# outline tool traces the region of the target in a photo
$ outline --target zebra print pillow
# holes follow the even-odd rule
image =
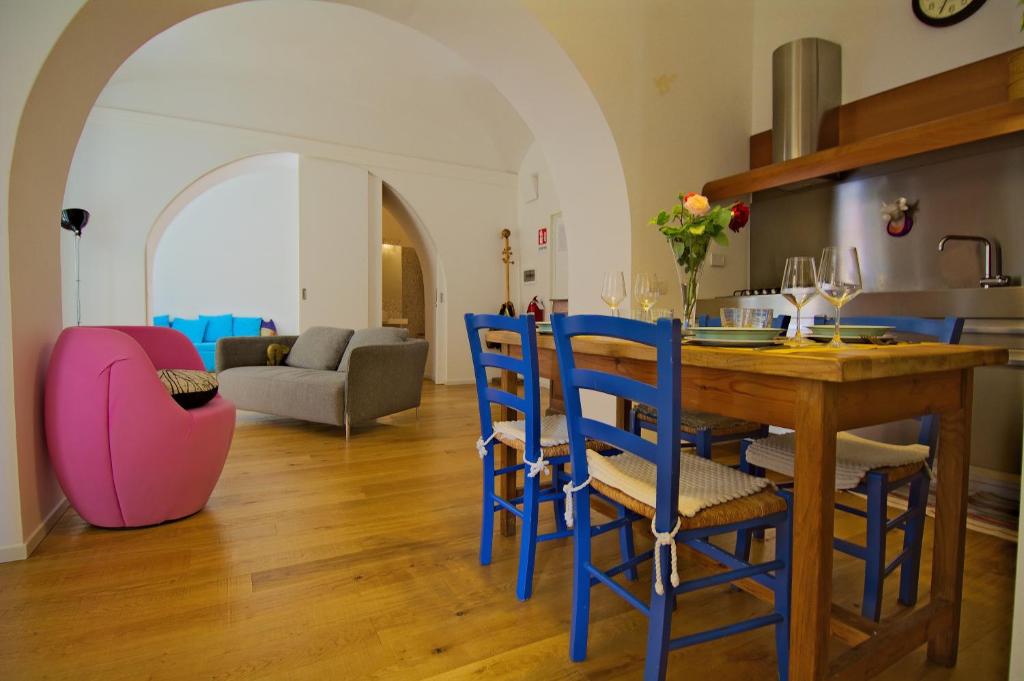
[[[174,400],[184,409],[200,408],[215,397],[218,391],[218,382],[216,374],[200,370],[170,369],[158,370],[159,378]]]

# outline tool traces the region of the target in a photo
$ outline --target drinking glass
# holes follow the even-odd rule
[[[742,313],[741,327],[749,328],[770,328],[774,315],[773,309],[745,308]]]
[[[799,347],[809,345],[814,345],[814,341],[802,336],[801,310],[817,293],[817,271],[813,257],[789,257],[786,261],[780,290],[784,298],[796,307],[796,330],[794,336],[786,341],[785,345],[792,347]]]
[[[720,308],[720,323],[722,327],[730,328],[742,326],[742,309],[733,307],[734,308]]]
[[[601,296],[606,305],[610,308],[614,316],[619,317],[619,307],[626,297],[626,287],[623,273],[619,271],[613,272],[606,272],[604,276],[604,282]]]
[[[651,309],[657,301],[660,295],[658,278],[654,274],[642,273],[634,274],[633,291],[634,301],[640,305],[642,312],[641,319],[647,321],[652,321],[651,314]]]
[[[823,251],[817,271],[816,288],[821,295],[836,308],[835,326],[833,339],[828,345],[836,348],[845,347],[840,335],[840,323],[841,307],[861,293],[862,283],[857,250],[853,248],[826,247]]]

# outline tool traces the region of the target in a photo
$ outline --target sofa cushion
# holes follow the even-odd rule
[[[259,336],[262,323],[262,317],[234,317],[232,333],[233,336]]]
[[[394,327],[382,327],[378,328],[372,328],[355,331],[345,350],[337,367],[339,372],[348,372],[352,350],[358,347],[377,345],[385,345],[403,343],[408,339],[408,330]]]
[[[294,368],[283,366],[243,366],[224,370],[218,374],[222,395],[234,402],[237,408],[334,425],[344,425],[346,376],[333,371]]]
[[[288,355],[285,364],[290,367],[321,370],[333,370],[337,368],[343,354],[353,335],[353,330],[328,327],[311,327],[300,334]]]
[[[195,319],[175,318],[171,324],[171,328],[184,334],[192,343],[197,344],[203,342],[203,338],[207,324],[206,320],[200,319]]]
[[[159,378],[174,400],[184,409],[191,409],[203,406],[215,397],[218,391],[218,381],[216,375],[207,371],[180,369],[163,369],[158,371]]]
[[[153,326],[169,328],[171,327],[171,323],[169,315],[158,315],[153,317]]]
[[[199,315],[199,320],[205,320],[207,323],[203,339],[204,342],[216,342],[219,338],[233,335],[233,316],[229,314],[212,316]]]

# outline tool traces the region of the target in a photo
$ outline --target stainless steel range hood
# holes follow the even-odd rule
[[[803,156],[838,144],[838,113],[842,95],[841,50],[840,45],[818,38],[804,38],[782,45],[773,52],[773,96],[772,156],[775,163]]]

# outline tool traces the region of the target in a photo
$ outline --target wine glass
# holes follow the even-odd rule
[[[601,296],[606,305],[610,308],[614,316],[619,317],[619,307],[626,297],[626,287],[623,273],[620,271],[606,272],[604,276],[604,282]]]
[[[801,256],[787,258],[785,265],[780,291],[784,298],[796,307],[796,330],[794,336],[786,341],[785,345],[792,347],[799,347],[815,343],[802,335],[801,313],[802,307],[816,295],[817,273],[814,258]]]
[[[648,321],[652,321],[650,311],[660,296],[659,283],[656,275],[645,273],[634,274],[633,291],[634,301],[641,306],[642,314],[641,319]]]
[[[819,293],[836,308],[835,326],[833,339],[828,345],[835,348],[845,347],[840,335],[840,323],[841,307],[861,293],[862,283],[858,256],[856,248],[825,247],[822,252],[817,274],[816,287]]]

